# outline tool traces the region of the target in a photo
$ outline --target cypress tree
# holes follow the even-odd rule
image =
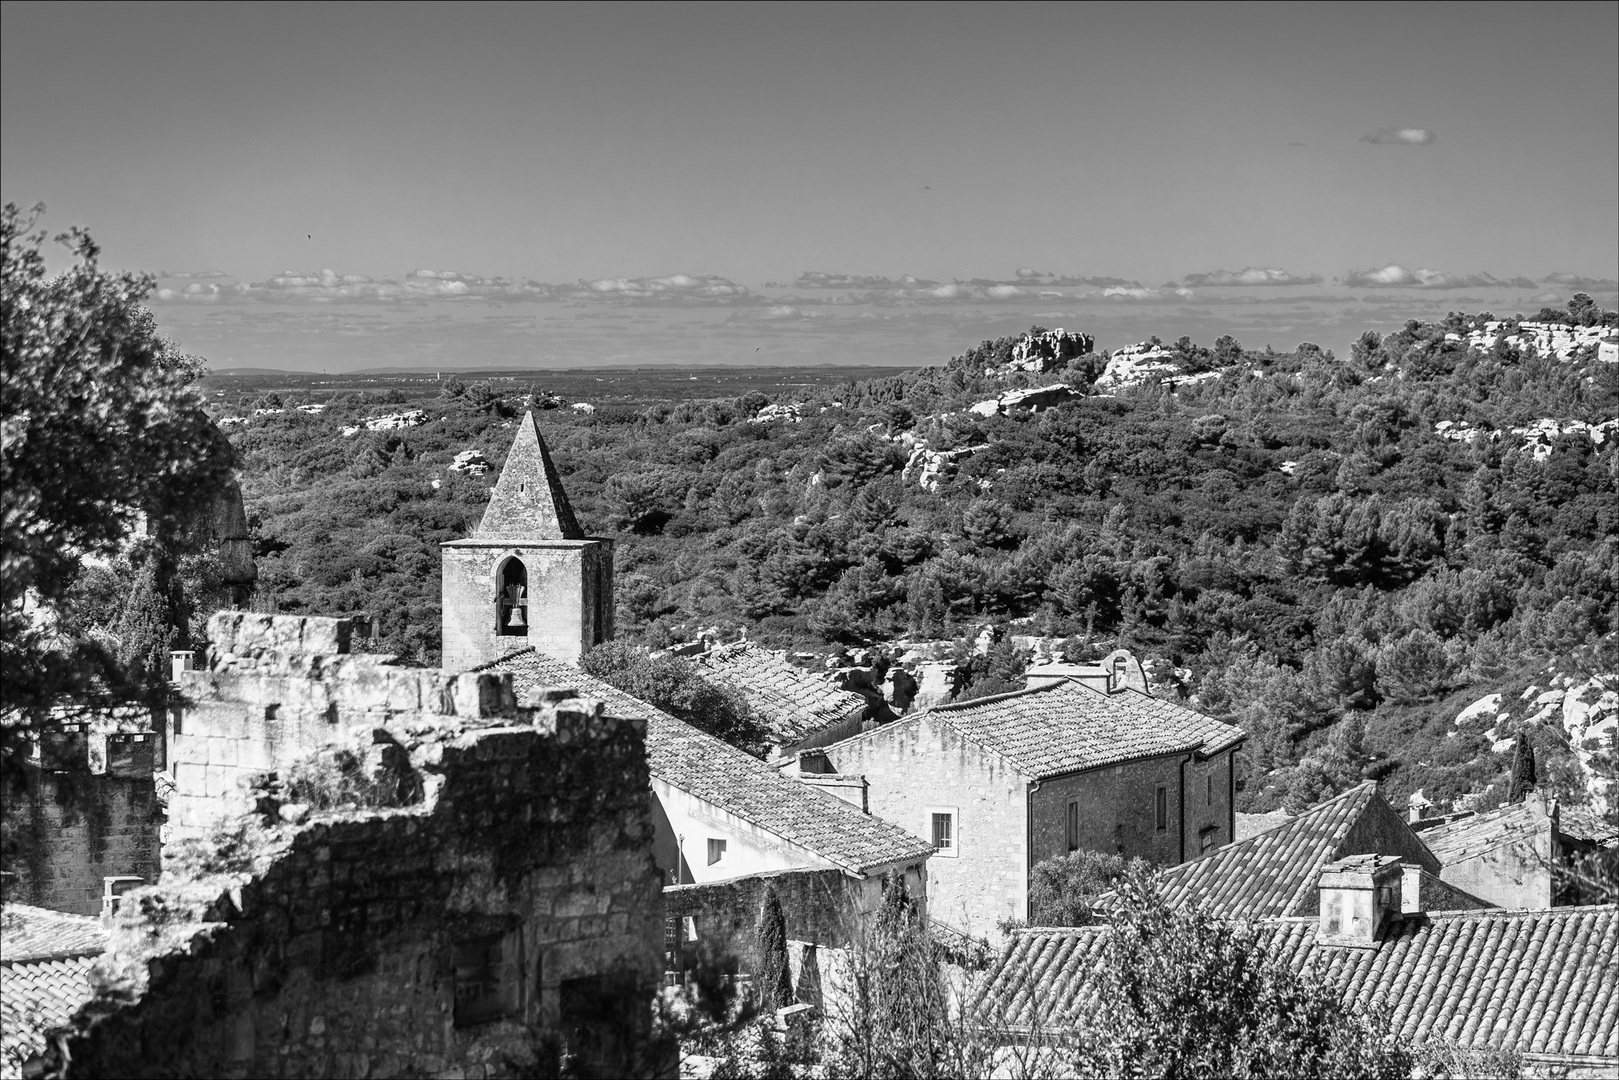
[[[1536,787],[1536,767],[1532,742],[1527,729],[1522,729],[1516,741],[1508,797],[1508,803],[1522,802],[1527,794]]]
[[[785,917],[777,895],[773,887],[766,886],[758,923],[759,964],[758,981],[761,1006],[771,1011],[792,1005],[794,997],[788,956]]]

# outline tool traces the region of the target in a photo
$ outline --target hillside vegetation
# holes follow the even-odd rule
[[[703,626],[744,627],[757,639],[805,650],[967,636],[987,623],[1065,639],[1076,660],[1122,644],[1172,665],[1199,707],[1250,731],[1242,805],[1255,810],[1316,800],[1370,775],[1388,780],[1394,798],[1420,787],[1436,804],[1504,782],[1514,730],[1451,724],[1455,711],[1483,692],[1525,683],[1554,657],[1611,674],[1619,575],[1619,429],[1619,364],[1599,362],[1594,345],[1561,359],[1513,344],[1514,319],[1483,349],[1475,332],[1494,316],[1455,316],[1361,339],[1347,359],[1305,343],[1288,353],[1245,351],[1238,342],[1149,344],[1162,361],[1132,386],[1103,378],[1108,357],[1091,353],[1013,367],[1042,332],[984,343],[943,365],[827,390],[574,411],[545,395],[449,381],[434,398],[349,394],[302,413],[292,399],[227,404],[257,549],[260,605],[286,611],[377,617],[381,649],[427,665],[438,658],[438,544],[474,529],[518,417],[534,406],[586,530],[617,537],[619,635],[662,646]],[[1586,778],[1559,724],[1535,727],[1542,772],[1571,799],[1584,798]],[[1044,408],[970,408],[1016,389],[1057,385]],[[1564,323],[1613,327],[1617,318],[1576,297]],[[1017,666],[1006,642],[975,673],[1003,681]],[[449,468],[468,449],[496,466],[485,474]],[[378,416],[423,413],[378,426]]]

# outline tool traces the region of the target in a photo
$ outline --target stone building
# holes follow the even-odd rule
[[[153,773],[163,765],[161,742],[152,731],[149,714],[140,709],[49,724],[29,741],[29,756],[7,754],[0,762],[0,864],[13,877],[7,891],[14,901],[81,915],[99,915],[110,880],[120,889],[132,882],[154,882],[159,874],[163,812]]]
[[[1029,876],[1036,863],[1082,849],[1138,856],[1163,864],[1177,864],[1230,841],[1233,835],[1233,755],[1245,737],[1240,730],[1125,686],[1109,692],[1067,679],[1056,679],[1026,690],[927,709],[816,752],[813,761],[842,777],[862,777],[870,811],[932,842],[929,889],[931,915],[957,931],[980,937],[992,935],[999,921],[1028,919]]]
[[[1374,854],[1392,859],[1403,867],[1405,901],[1424,911],[1488,908],[1491,902],[1441,879],[1442,862],[1378,792],[1374,781],[1367,781],[1292,818],[1158,874],[1158,886],[1170,906],[1198,906],[1219,917],[1251,919],[1316,915],[1318,875],[1329,863],[1355,855]]]
[[[1346,1005],[1381,1011],[1391,1031],[1423,1050],[1444,1044],[1474,1053],[1506,1052],[1521,1055],[1526,1075],[1612,1077],[1619,1068],[1619,995],[1614,992],[1613,972],[1619,940],[1619,918],[1613,905],[1529,911],[1474,910],[1426,911],[1410,894],[1397,857],[1364,854],[1321,864],[1304,883],[1314,896],[1300,904],[1306,915],[1260,917],[1254,925],[1258,945],[1283,964],[1337,989]],[[1103,925],[1083,928],[1033,928],[1016,931],[982,988],[976,1006],[997,1032],[1014,1038],[1063,1037],[1107,1020],[1110,1008],[1100,993],[1100,974],[1112,928]]]
[[[580,646],[570,628],[567,639],[464,635],[456,659],[481,678],[507,678],[517,694],[560,681],[607,702],[616,713],[645,721],[654,807],[656,860],[667,885],[704,883],[758,873],[798,869],[837,869],[860,884],[860,892],[875,895],[884,876],[896,872],[909,878],[914,896],[925,898],[924,866],[932,848],[913,833],[782,776],[768,764],[578,669]],[[461,572],[469,552],[494,550],[466,545],[496,534],[514,558],[545,551],[550,535],[583,535],[574,520],[560,477],[530,414],[523,423],[475,540],[444,544],[444,609],[447,671],[453,627],[468,612],[485,611],[492,600],[491,578]],[[769,668],[769,675],[752,692],[774,695],[778,725],[785,738],[858,719],[867,699],[820,681],[790,680],[750,646],[725,655],[743,664],[712,669],[722,681],[746,682],[745,670]],[[580,625],[573,615],[612,595],[611,557],[596,560],[596,576],[558,575],[536,597],[523,619],[535,627]],[[795,702],[811,714],[789,729],[786,714]],[[597,622],[604,639],[612,635],[611,622]]]
[[[555,689],[517,707],[507,679],[472,675],[441,680],[438,694],[405,701],[403,679],[375,696],[376,709],[336,742],[302,758],[271,746],[276,773],[242,789],[252,809],[179,849],[161,884],[124,895],[88,1002],[49,1043],[42,1068],[52,1075],[233,1076],[556,1075],[565,1052],[585,1075],[646,1075],[666,1071],[663,1051],[651,1042],[651,1000],[661,973],[661,887],[652,858],[644,723],[605,714],[601,704]],[[256,673],[226,662],[245,683],[263,683],[282,696],[293,681],[327,665],[319,652],[268,655],[260,649]],[[333,621],[266,618],[269,641],[328,640]],[[216,730],[227,711],[256,708],[239,684],[233,699],[209,703]],[[224,641],[231,614],[215,616]],[[236,649],[254,640],[237,626]],[[274,663],[305,675],[262,670]]]
[[[525,415],[479,526],[472,537],[442,544],[443,667],[451,671],[465,670],[507,653],[530,647],[574,663],[585,651],[613,637],[613,541],[584,536],[531,411]]]
[[[1505,908],[1543,908],[1580,900],[1577,887],[1562,871],[1573,857],[1601,850],[1603,844],[1582,839],[1565,829],[1557,800],[1532,791],[1523,800],[1488,811],[1464,814],[1436,821],[1414,823],[1419,835],[1442,865],[1439,875],[1447,882]]]

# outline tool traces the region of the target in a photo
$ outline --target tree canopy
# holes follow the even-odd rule
[[[0,630],[0,675],[8,712],[15,717],[36,714],[66,694],[110,689],[126,682],[110,652],[63,623],[63,602],[80,577],[85,558],[111,558],[142,519],[155,536],[188,522],[197,504],[226,480],[231,450],[207,416],[190,385],[202,369],[202,360],[184,354],[157,332],[151,312],[141,305],[154,283],[150,276],[102,271],[99,249],[84,229],[73,228],[55,238],[70,251],[71,263],[62,274],[49,274],[43,249],[48,234],[34,230],[44,207],[25,215],[12,203],[0,215],[4,249],[0,299],[0,342],[4,342],[0,402]]]

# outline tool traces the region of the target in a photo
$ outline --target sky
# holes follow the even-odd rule
[[[1146,338],[1232,334],[1252,347],[1314,341],[1342,352],[1360,332],[1455,310],[1532,311],[1582,290],[1619,304],[1619,4],[1106,5],[5,5],[0,18],[0,197],[47,206],[43,227],[88,226],[110,265],[157,275],[152,305],[165,332],[215,365],[339,371],[382,366],[578,366],[663,363],[928,363],[1035,323],[1090,331],[1108,348]]]

